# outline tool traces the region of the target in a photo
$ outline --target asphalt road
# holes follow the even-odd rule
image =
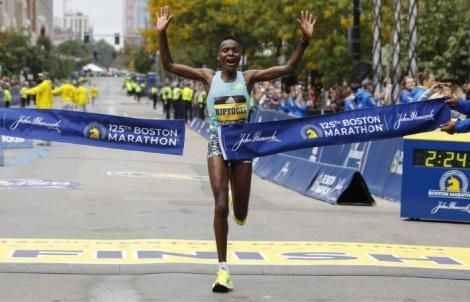
[[[5,251],[11,239],[19,246],[28,239],[37,239],[40,250],[55,249],[54,240],[69,241],[62,249],[73,249],[75,240],[105,241],[136,240],[136,248],[145,240],[184,240],[194,244],[213,240],[212,225],[212,195],[207,178],[206,141],[187,127],[184,157],[170,156],[57,143],[44,147],[5,150],[5,166],[0,168],[0,183],[21,179],[25,185],[16,189],[0,189],[0,240]],[[83,266],[68,260],[42,262],[48,255],[37,256],[39,265],[19,263],[0,257],[0,301],[303,301],[470,301],[470,263],[461,264],[464,269],[441,269],[434,263],[429,267],[386,267],[382,265],[363,266],[359,263],[332,265],[280,265],[283,269],[261,264],[250,269],[242,265],[233,267],[235,290],[228,294],[213,294],[210,290],[216,271],[216,261],[210,260],[199,265],[168,265],[164,271],[145,269],[145,264],[133,272],[112,274],[106,271],[114,264],[105,263]],[[378,202],[372,207],[330,205],[301,195],[254,176],[247,226],[241,227],[231,223],[229,240],[239,242],[275,242],[278,249],[293,242],[345,244],[341,251],[342,255],[351,254],[363,244],[390,245],[392,255],[403,246],[459,248],[461,253],[470,252],[470,225],[461,223],[410,221],[399,217],[400,203],[375,198]],[[121,79],[102,78],[97,80],[102,96],[89,111],[123,116],[162,119],[161,103],[155,112],[148,101],[137,102],[121,92]],[[26,187],[39,180],[53,182],[65,187],[61,189]],[[450,259],[447,249],[442,249],[442,255]]]

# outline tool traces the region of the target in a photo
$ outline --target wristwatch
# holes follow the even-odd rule
[[[299,41],[302,47],[305,48],[310,44],[309,40],[302,37]]]

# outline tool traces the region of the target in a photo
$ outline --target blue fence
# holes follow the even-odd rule
[[[2,143],[0,141],[0,166],[4,166],[4,155]]]
[[[318,163],[327,164],[339,167],[357,169],[363,177],[370,191],[375,195],[396,201],[400,201],[402,171],[403,151],[403,138],[395,138],[376,141],[311,148],[297,150],[283,153],[293,157],[305,159],[311,162]],[[263,122],[288,119],[293,117],[280,112],[259,110],[251,115],[251,122]]]

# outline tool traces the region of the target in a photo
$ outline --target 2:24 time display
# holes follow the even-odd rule
[[[416,166],[432,167],[449,168],[470,168],[470,152],[463,151],[441,150],[419,149],[414,149],[413,154],[413,165]]]

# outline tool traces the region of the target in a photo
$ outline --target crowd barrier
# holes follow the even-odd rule
[[[345,167],[319,162],[314,162],[304,158],[287,154],[277,154],[254,159],[253,164],[253,172],[261,177],[300,193],[329,203],[338,204],[373,205],[374,201],[361,174],[357,169],[349,167]],[[208,139],[209,135],[209,123],[196,118],[192,122],[190,126],[193,130]],[[259,115],[255,112],[255,118]]]
[[[0,166],[4,166],[4,155],[2,143],[0,143]]]
[[[403,154],[403,138],[388,139],[368,142],[329,146],[296,150],[284,153],[291,156],[305,159],[312,162],[328,164],[336,166],[358,169],[365,180],[370,191],[375,195],[392,200],[399,201],[401,197],[401,186]],[[275,111],[258,110],[250,116],[250,122],[264,122],[288,119],[293,118],[286,114]]]

